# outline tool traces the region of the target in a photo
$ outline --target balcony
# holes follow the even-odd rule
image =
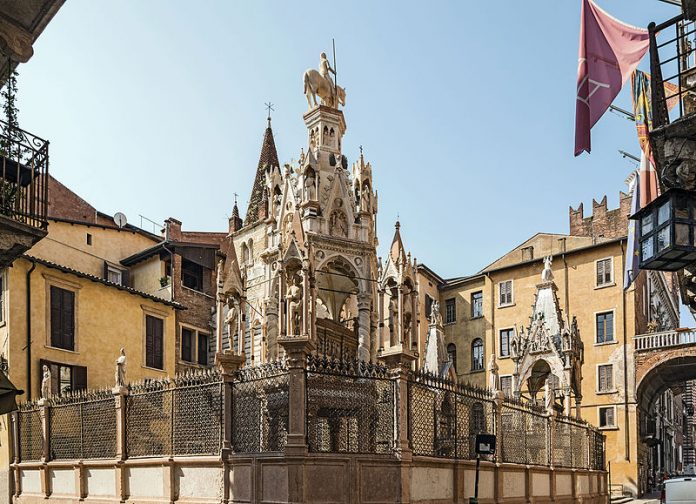
[[[635,352],[659,350],[686,345],[696,345],[696,329],[689,329],[683,330],[674,330],[648,334],[638,335],[634,337]]]
[[[6,123],[0,120],[0,268],[7,266],[47,234],[49,142],[19,128],[12,128]]]

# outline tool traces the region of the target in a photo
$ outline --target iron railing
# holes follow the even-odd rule
[[[677,119],[696,111],[696,22],[688,21],[682,14],[660,24],[651,23],[648,28],[650,40],[650,62],[652,79],[653,129],[670,124],[670,115],[669,110],[673,101],[677,102],[673,114],[673,119]]]
[[[49,142],[19,128],[13,127],[4,121],[0,121],[0,215],[37,228],[45,229],[47,225],[49,152]]]

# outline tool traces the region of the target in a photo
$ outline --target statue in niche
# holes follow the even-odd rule
[[[230,344],[230,348],[232,348],[232,340],[233,336],[237,333],[237,325],[238,311],[234,299],[230,297],[227,302],[228,306],[228,310],[224,320],[225,325],[228,327],[228,337]]]
[[[410,312],[405,312],[404,317],[403,342],[410,342],[411,336],[412,317]]]
[[[285,219],[285,224],[284,228],[285,234],[289,235],[291,233],[293,225],[293,214],[288,214]]]
[[[348,229],[347,220],[345,214],[341,210],[337,209],[332,212],[330,219],[330,226],[331,234],[338,236],[347,237],[348,233]]]
[[[314,170],[309,169],[306,173],[304,185],[305,189],[305,197],[307,201],[316,201],[317,197],[316,180]]]
[[[51,393],[51,373],[48,365],[44,364],[42,369],[43,371],[41,385],[41,399],[48,399]]]
[[[370,210],[370,192],[369,190],[366,186],[362,192],[360,202],[360,211],[364,213],[368,213]]]
[[[396,327],[396,322],[398,315],[398,309],[396,296],[392,295],[389,300],[388,312],[390,335],[390,345],[396,345],[395,337]]]
[[[120,354],[116,361],[115,385],[118,387],[122,387],[126,385],[126,359],[125,348],[120,348]]]
[[[293,280],[287,290],[286,299],[288,303],[288,311],[289,331],[290,335],[298,335],[301,322],[301,307],[303,294],[302,289],[299,285],[299,278],[297,275],[293,275]]]
[[[431,308],[430,321],[430,325],[442,326],[442,316],[440,310],[440,306],[438,301],[434,300],[432,303]]]
[[[316,133],[314,129],[313,128],[310,132],[309,144],[310,150],[312,150],[316,148],[316,142],[317,144],[316,137]]]

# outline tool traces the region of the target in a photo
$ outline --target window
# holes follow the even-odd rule
[[[146,334],[145,363],[147,367],[159,369],[163,369],[163,327],[164,321],[161,319],[150,315],[146,315]]]
[[[430,319],[432,310],[432,306],[434,299],[428,295],[426,293],[425,298],[425,315],[427,319]]]
[[[470,426],[472,434],[478,434],[486,432],[486,419],[483,404],[479,402],[472,403],[471,412],[471,422]]]
[[[483,294],[481,291],[473,293],[472,292],[471,299],[472,314],[471,312],[472,319],[473,318],[483,317]]]
[[[614,341],[614,316],[613,312],[596,313],[596,343],[606,343]]]
[[[89,233],[87,233],[86,236],[86,244],[90,246],[92,245],[92,235]]]
[[[197,360],[199,365],[208,366],[208,340],[209,338],[207,334],[198,333],[198,345]]]
[[[613,382],[613,364],[606,364],[604,365],[599,365],[597,373],[598,373],[598,392],[607,392],[612,391],[614,387]]]
[[[104,264],[103,274],[103,278],[109,282],[119,285],[123,285],[124,286],[128,285],[128,271],[117,267],[110,264],[105,261]]]
[[[608,406],[606,407],[599,407],[599,427],[602,428],[615,427],[615,410],[614,406]]]
[[[504,282],[499,283],[499,306],[504,306],[513,304],[513,295],[512,291],[513,285],[513,280],[509,280]]]
[[[483,370],[484,366],[483,343],[482,338],[476,338],[472,343],[472,370],[474,371]]]
[[[181,327],[181,360],[187,362],[207,366],[208,364],[208,355],[209,335],[190,328]]]
[[[499,345],[500,353],[500,357],[508,357],[510,354],[510,342],[513,336],[514,329],[504,329],[500,331],[500,347]]]
[[[48,361],[41,359],[39,367],[39,384],[43,378],[43,365],[48,366],[51,374],[51,394],[60,396],[73,391],[83,390],[87,388],[87,368],[82,366],[77,366]]]
[[[201,291],[203,290],[203,267],[189,260],[183,259],[182,262],[182,282],[184,286],[194,290]]]
[[[512,397],[512,376],[508,375],[509,376],[500,376],[500,388],[504,395],[509,398]]]
[[[598,287],[613,284],[613,266],[611,258],[607,258],[596,262],[596,284]]]
[[[50,286],[50,323],[51,331],[50,335],[52,348],[53,347],[69,350],[74,350],[75,320],[75,293],[55,286]]]
[[[193,350],[192,346],[195,332],[190,329],[182,328],[181,333],[181,360],[188,362],[193,362]]]
[[[453,343],[451,343],[447,345],[447,351],[449,359],[450,362],[456,374],[457,363],[456,352],[456,345]]]
[[[122,284],[122,273],[120,270],[110,267],[108,269],[107,275],[108,274],[107,280],[110,282],[120,285]]]
[[[445,323],[454,323],[456,320],[456,298],[450,298],[445,301],[446,305]]]

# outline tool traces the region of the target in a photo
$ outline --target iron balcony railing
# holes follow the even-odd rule
[[[692,344],[696,344],[696,329],[690,329],[686,330],[675,330],[634,336],[635,351],[647,351]]]
[[[652,80],[653,129],[669,124],[670,119],[674,120],[689,114],[696,112],[696,22],[688,21],[682,14],[658,25],[652,22],[648,27],[650,40],[650,61]],[[669,111],[672,107],[672,119]]]
[[[0,217],[6,217],[33,227],[44,229],[47,227],[49,153],[49,142],[19,128],[13,127],[4,121],[0,121]]]

